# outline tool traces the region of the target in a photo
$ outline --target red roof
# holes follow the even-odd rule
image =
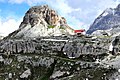
[[[82,29],[78,30],[74,30],[74,33],[81,33],[85,31],[85,29]]]

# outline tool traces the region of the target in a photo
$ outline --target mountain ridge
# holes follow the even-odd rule
[[[115,26],[116,26],[120,25],[120,4],[115,8],[109,8],[102,12],[104,13],[100,14],[101,15],[97,17],[91,25],[87,32],[85,33],[89,34],[92,34],[94,31],[99,30],[107,30],[114,27]]]

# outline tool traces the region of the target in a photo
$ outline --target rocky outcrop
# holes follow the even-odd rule
[[[116,26],[120,26],[120,6],[119,8],[120,5],[118,5],[117,8],[112,9],[112,8],[107,9],[99,16],[98,16],[90,27],[88,31],[85,33],[90,34],[97,30],[107,30],[112,28],[116,28]],[[120,30],[120,27],[119,28]],[[115,31],[115,33],[116,33],[116,32]]]
[[[20,25],[18,30],[10,35],[13,37],[14,35],[14,38],[27,38],[30,37],[28,38],[32,37],[31,38],[43,36],[55,36],[65,34],[73,34],[73,29],[68,26],[67,23],[66,19],[63,17],[59,16],[55,10],[51,9],[48,5],[43,5],[45,6],[35,6],[29,9],[26,13],[21,24]]]
[[[22,23],[21,24],[20,28],[23,27],[23,23],[24,25],[27,24],[31,24],[32,27],[36,25],[40,20],[38,19],[43,19],[44,21],[50,25],[55,26],[53,25],[57,26],[57,24],[64,25],[64,27],[67,23],[64,17],[61,17],[56,13],[57,12],[52,9],[48,7],[50,6],[46,5],[43,5],[45,6],[35,6],[31,8],[27,11]],[[42,24],[42,21],[41,22]]]
[[[79,38],[81,37],[72,36],[64,37],[61,36],[57,37],[53,37],[53,38],[51,37],[47,39],[48,38],[44,38],[40,39],[42,38],[31,40],[33,39],[26,40],[18,39],[20,40],[14,39],[12,41],[12,39],[5,42],[2,44],[1,42],[1,46],[0,48],[3,50],[0,50],[8,53],[20,53],[22,54],[27,53],[31,53],[46,54],[44,53],[48,54],[53,55],[51,54],[60,55],[65,55],[69,58],[77,58],[81,56],[79,55],[86,55],[84,54],[88,55],[86,54],[93,55],[98,55],[106,53],[108,53],[108,48],[103,47],[102,45],[102,41],[99,41],[98,39],[98,43],[93,41],[91,40],[93,39]],[[99,44],[101,45],[98,45]],[[107,47],[107,44],[106,45]]]

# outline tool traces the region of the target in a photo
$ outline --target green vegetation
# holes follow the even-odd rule
[[[49,24],[48,28],[54,28],[56,26],[50,25]]]
[[[59,29],[66,29],[63,27],[61,25]]]

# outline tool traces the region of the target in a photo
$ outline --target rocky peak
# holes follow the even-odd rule
[[[70,34],[74,34],[73,29],[69,27],[65,18],[60,16],[61,15],[58,15],[56,11],[52,9],[47,5],[44,5],[40,6],[35,6],[29,9],[26,13],[21,24],[20,23],[19,29],[10,34],[9,37],[13,36],[11,37],[14,38],[12,37],[17,38],[34,38],[32,37],[36,38],[42,36],[56,36],[64,34],[68,35]]]
[[[99,30],[107,30],[113,28],[115,27],[113,26],[117,26],[120,25],[120,4],[115,8],[111,8],[107,9],[99,16],[98,16],[90,27],[88,31],[87,30],[87,34],[92,34],[94,31]]]
[[[120,4],[119,4],[116,9],[120,11]]]
[[[35,6],[31,8],[26,12],[25,16],[21,25],[26,24],[30,24],[31,26],[35,26],[40,20],[42,24],[42,20],[40,19],[43,19],[46,23],[50,25],[55,26],[58,24],[63,25],[67,24],[66,21],[67,20],[63,17],[60,17],[55,10],[52,9],[47,6],[49,5],[45,5],[41,6]],[[19,26],[22,27],[24,26]]]

